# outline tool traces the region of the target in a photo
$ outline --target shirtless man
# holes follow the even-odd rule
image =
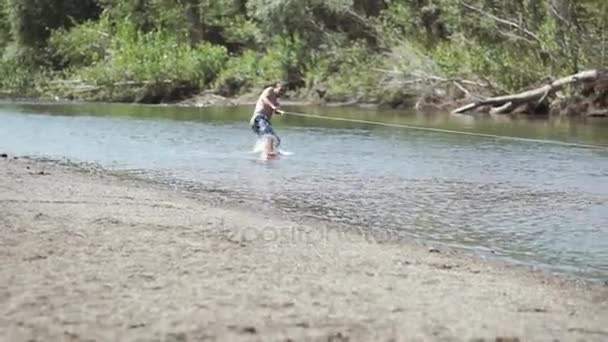
[[[251,129],[261,138],[266,138],[264,141],[264,152],[268,155],[275,155],[276,153],[273,142],[276,138],[276,146],[280,146],[280,138],[277,136],[272,127],[270,121],[274,113],[281,115],[285,112],[279,109],[279,105],[278,98],[286,93],[287,85],[285,82],[279,82],[273,87],[269,87],[264,90],[257,101],[253,115],[250,121]]]

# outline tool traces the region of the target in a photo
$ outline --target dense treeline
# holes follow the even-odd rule
[[[296,96],[324,96],[332,100],[355,100],[396,104],[425,92],[437,85],[456,78],[506,91],[526,87],[543,79],[571,74],[583,69],[607,65],[608,54],[608,1],[601,0],[291,0],[0,0],[0,50],[3,54],[0,69],[0,91],[9,96],[46,96],[121,101],[155,102],[177,98],[208,90],[227,96],[244,94],[278,78],[290,81]]]

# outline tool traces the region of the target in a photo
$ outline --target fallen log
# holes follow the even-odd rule
[[[574,75],[568,76],[554,81],[541,87],[516,94],[487,98],[471,103],[456,109],[451,113],[456,114],[461,114],[483,106],[500,107],[492,110],[497,111],[504,113],[515,108],[524,103],[533,102],[541,102],[549,96],[567,85],[575,83],[594,81],[598,78],[599,71],[594,69],[581,72]],[[507,106],[508,102],[511,104]]]
[[[608,109],[604,110],[596,110],[591,112],[586,116],[593,117],[608,117]]]
[[[490,114],[502,114],[507,113],[514,109],[514,105],[513,102],[507,102],[507,103],[501,106],[492,108],[490,111]]]

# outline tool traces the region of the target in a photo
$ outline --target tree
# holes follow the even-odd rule
[[[9,14],[11,31],[19,47],[36,48],[43,47],[52,30],[64,27],[68,27],[88,19],[93,19],[98,17],[101,11],[96,1],[92,0],[7,0],[6,6]]]
[[[349,40],[366,39],[371,43],[375,42],[376,35],[375,28],[367,18],[366,13],[359,12],[358,10],[368,11],[372,13],[379,13],[379,6],[362,5],[365,1],[358,1],[359,7],[351,0],[332,0],[328,1],[318,0],[251,0],[247,3],[248,15],[257,22],[266,37],[270,37],[281,34],[293,37],[297,36],[305,40],[310,48],[316,48],[330,40],[330,35],[336,33],[344,33]],[[376,0],[371,3],[378,3]]]

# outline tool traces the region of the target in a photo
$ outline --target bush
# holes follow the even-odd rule
[[[246,50],[239,56],[235,56],[229,59],[225,67],[220,73],[216,82],[215,87],[216,91],[224,96],[233,96],[238,94],[244,90],[248,90],[252,88],[255,82],[261,78],[261,73],[258,69],[259,54],[251,50]]]
[[[39,85],[46,82],[49,78],[49,73],[41,67],[33,65],[21,63],[18,59],[12,58],[6,58],[0,62],[0,91],[4,96],[27,97],[40,96]]]
[[[61,29],[52,32],[51,36],[48,43],[48,48],[56,66],[60,68],[71,68],[89,66],[102,60],[108,56],[112,39],[107,18],[104,18],[98,21],[88,21],[69,30]]]
[[[108,87],[122,87],[127,86],[140,92],[136,97],[155,98],[174,91],[178,87],[190,92],[198,91],[211,83],[223,67],[227,58],[227,52],[224,47],[203,43],[193,47],[167,32],[160,30],[144,33],[136,30],[134,26],[125,20],[118,25],[116,31],[109,44],[108,51],[104,59],[98,59],[99,55],[89,55],[91,61],[96,59],[92,65],[72,70],[72,75],[88,83]],[[121,99],[131,99],[135,94],[119,94]],[[69,38],[60,43],[71,42]],[[139,90],[135,87],[144,87]],[[80,56],[77,54],[71,58]]]
[[[195,86],[203,86],[212,80],[221,69],[228,57],[225,48],[204,43],[194,47],[180,41],[170,34],[159,30],[146,33],[139,32],[127,22],[123,22],[111,44],[112,54],[106,59],[95,64],[91,67],[82,69],[78,72],[84,79],[93,81],[98,84],[110,84],[123,81],[148,82],[186,81]]]
[[[509,47],[507,41],[500,46],[494,46],[489,44],[483,45],[475,41],[469,40],[460,35],[456,35],[449,41],[443,42],[437,45],[433,52],[434,59],[445,74],[456,77],[467,77],[476,78],[481,75],[496,82],[503,88],[515,90],[520,89],[533,83],[544,77],[547,72],[540,61],[534,53],[525,53],[525,48]]]
[[[263,53],[257,53],[251,50],[245,50],[240,56],[236,56],[230,59],[227,64],[225,69],[221,72],[216,83],[215,87],[223,96],[232,96],[247,92],[253,88],[267,85],[280,80],[284,80],[296,83],[300,81],[300,73],[306,57],[304,53],[304,46],[298,38],[292,39],[279,37],[274,39],[269,48]]]
[[[16,42],[20,47],[37,48],[43,48],[52,30],[65,27],[69,27],[88,19],[96,19],[101,12],[98,2],[94,0],[64,0],[60,1],[50,0],[4,0],[3,6],[7,11],[12,33]]]
[[[356,42],[345,48],[334,48],[316,55],[311,62],[307,65],[304,80],[309,91],[315,91],[321,88],[327,92],[329,100],[340,101],[355,99],[365,101],[375,101],[382,90],[378,88],[382,78],[381,72],[374,69],[381,66],[381,59],[379,55],[371,53],[363,42]]]

